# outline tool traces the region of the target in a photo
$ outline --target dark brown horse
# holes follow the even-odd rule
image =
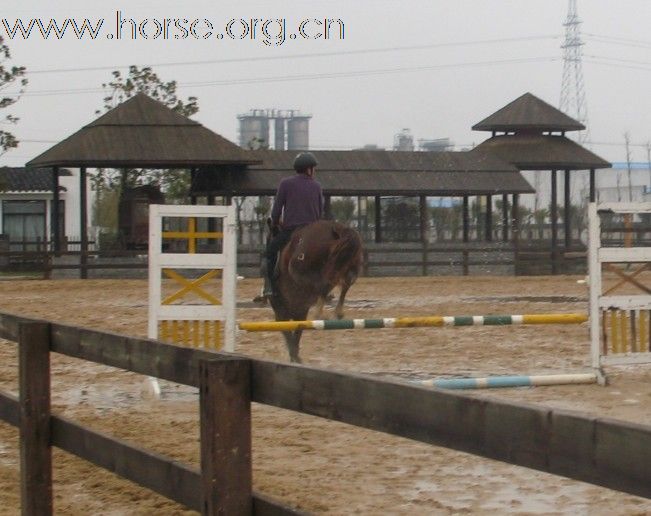
[[[271,298],[271,304],[277,321],[290,320],[306,320],[310,307],[318,305],[317,318],[321,318],[321,312],[326,298],[336,286],[340,287],[340,296],[334,312],[338,318],[342,318],[344,301],[347,292],[358,276],[363,258],[361,238],[356,231],[338,222],[321,220],[295,230],[290,241],[282,251],[278,263],[278,275],[275,281],[277,294]],[[300,363],[299,348],[302,330],[283,332],[291,361]]]

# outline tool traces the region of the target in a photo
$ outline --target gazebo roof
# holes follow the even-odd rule
[[[27,163],[27,167],[68,166],[72,167],[183,168],[195,166],[234,164],[251,164],[256,162],[250,153],[195,121],[175,112],[160,102],[140,93],[121,104]]]
[[[519,134],[494,136],[485,141],[470,152],[489,153],[515,166],[520,170],[581,170],[610,168],[611,164],[573,141],[563,136],[551,135]]]
[[[366,150],[362,151],[312,151],[318,160],[317,177],[327,195],[405,195],[452,196],[511,193],[534,193],[533,189],[515,167],[495,157],[479,152],[416,152]],[[273,195],[281,179],[294,174],[293,163],[296,151],[260,150],[251,153],[262,162],[231,176],[230,181],[219,186],[235,195]],[[195,181],[197,191],[210,188],[210,171],[202,171]]]
[[[490,131],[536,131],[540,132],[547,131],[573,131],[586,129],[583,124],[530,93],[526,93],[472,127],[473,130]]]

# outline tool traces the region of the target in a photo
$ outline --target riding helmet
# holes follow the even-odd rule
[[[313,154],[309,152],[302,152],[297,155],[294,161],[294,169],[297,171],[305,170],[306,169],[317,166],[318,162]]]

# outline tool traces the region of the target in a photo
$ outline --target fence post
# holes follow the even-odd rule
[[[422,266],[422,276],[427,276],[428,272],[428,263],[429,259],[428,248],[428,243],[424,241],[422,243],[422,252],[421,256]]]
[[[52,498],[52,456],[50,444],[50,328],[48,323],[22,323],[19,328],[19,369],[20,435],[21,489],[21,499],[22,515],[47,515],[53,513]]]
[[[363,251],[363,257],[362,274],[364,277],[368,277],[369,273],[369,251],[365,248]]]
[[[249,360],[236,358],[223,358],[199,362],[200,384],[200,417],[202,515],[226,514],[231,515],[243,515],[252,513],[252,468],[251,445],[251,368]]]

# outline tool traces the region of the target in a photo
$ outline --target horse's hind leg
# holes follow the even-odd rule
[[[325,302],[325,296],[319,296],[316,303],[315,308],[315,314],[313,318],[317,320],[323,319],[323,313]]]

